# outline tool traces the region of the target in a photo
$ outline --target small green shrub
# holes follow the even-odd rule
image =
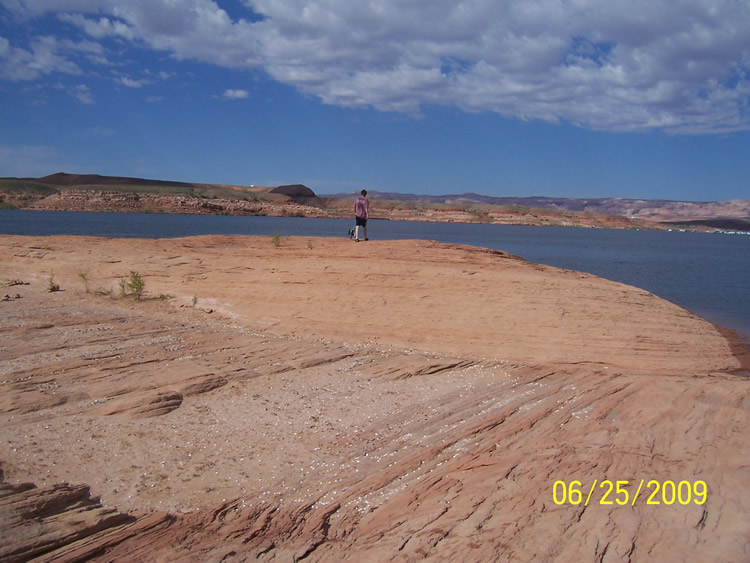
[[[48,281],[48,292],[55,292],[60,291],[60,286],[55,281],[53,272],[50,272],[50,275]]]
[[[136,300],[140,300],[144,290],[145,282],[138,272],[135,271],[131,271],[129,280],[120,279],[119,283],[122,296],[132,296]]]
[[[83,272],[79,272],[78,275],[82,280],[84,284],[86,293],[89,293],[88,277],[87,273]]]
[[[278,248],[287,242],[288,238],[283,236],[279,233],[274,233],[271,238],[272,238],[272,244],[277,248]]]

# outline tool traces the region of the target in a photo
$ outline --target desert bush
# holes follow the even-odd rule
[[[82,280],[84,284],[86,293],[89,293],[88,276],[88,274],[84,272],[79,272],[78,275]]]
[[[119,283],[122,296],[132,296],[135,300],[139,300],[144,292],[145,282],[138,272],[134,271],[131,271],[129,280],[120,279]]]
[[[54,277],[54,273],[50,271],[50,275],[48,281],[48,292],[55,292],[60,291],[60,285],[55,282]]]
[[[288,238],[283,236],[279,233],[274,233],[271,238],[272,238],[272,244],[277,248],[278,248],[287,242]]]

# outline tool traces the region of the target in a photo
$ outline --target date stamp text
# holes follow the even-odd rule
[[[580,480],[574,480],[569,482],[558,480],[554,482],[552,490],[553,501],[558,505],[571,504],[588,506],[589,502],[597,503],[601,505],[628,505],[635,506],[637,500],[645,501],[647,505],[687,505],[691,504],[702,505],[707,501],[708,489],[706,482],[701,480],[692,481],[682,480],[678,482],[667,480],[662,481],[641,479],[640,481],[618,480],[613,481],[608,479],[600,481],[596,478],[590,486],[584,486]]]

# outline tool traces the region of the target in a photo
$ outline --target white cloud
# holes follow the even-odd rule
[[[12,46],[6,38],[0,37],[0,78],[11,81],[23,81],[36,79],[43,75],[54,73],[62,73],[77,75],[82,73],[80,67],[60,52],[67,50],[86,50],[78,44],[67,41],[59,41],[55,38],[50,36],[36,37],[31,43],[30,49],[26,49]]]
[[[95,103],[93,96],[89,87],[83,84],[78,84],[70,88],[68,92],[72,97],[78,101],[83,104],[90,105]]]
[[[102,0],[96,3],[96,9],[85,9],[75,8],[81,3],[70,0],[58,2],[55,11],[61,12],[60,19],[80,28],[94,38],[117,37],[133,41],[156,49],[170,52],[175,58],[195,60],[232,68],[259,66],[262,62],[253,24],[246,20],[232,21],[228,14],[212,0],[132,0],[125,2],[114,0]],[[27,0],[27,12],[36,13],[45,9],[46,0]],[[87,16],[79,12],[97,14]]]
[[[587,128],[606,130],[635,130],[662,129],[674,132],[712,132],[750,129],[750,116],[746,110],[750,73],[750,3],[726,1],[673,2],[653,0],[559,2],[555,0],[528,0],[499,4],[467,1],[431,1],[427,7],[415,2],[405,9],[396,0],[371,4],[326,0],[298,1],[258,0],[252,4],[268,17],[264,46],[267,71],[276,78],[320,97],[325,103],[349,106],[371,105],[379,109],[414,112],[427,103],[453,105],[472,112],[493,111],[509,117],[555,121],[566,120]]]
[[[105,17],[93,18],[87,18],[80,14],[63,13],[58,16],[61,21],[69,23],[80,28],[92,37],[99,39],[112,36],[120,37],[124,39],[131,40],[135,38],[132,28],[123,22]]]
[[[125,86],[129,88],[141,88],[145,84],[149,82],[148,80],[140,80],[132,79],[128,77],[120,76],[115,79],[116,82]]]
[[[223,97],[229,99],[244,99],[248,98],[248,92],[244,90],[240,89],[228,89],[223,93]]]
[[[100,41],[108,37],[171,54],[174,58],[194,60],[233,69],[261,69],[273,78],[335,105],[417,113],[426,104],[452,105],[471,112],[496,112],[512,118],[570,122],[590,129],[618,131],[660,129],[677,133],[707,133],[750,130],[750,2],[731,0],[519,0],[512,1],[458,0],[352,2],[348,0],[242,0],[249,9],[245,19],[233,19],[214,0],[0,0],[9,10],[28,18],[47,12],[58,12],[60,19]],[[0,42],[6,78],[27,80],[49,71],[76,73],[75,63],[58,54],[73,52],[73,48],[57,42],[47,55],[61,59],[44,61],[43,37],[33,50],[28,51]],[[25,69],[20,60],[37,60],[38,68]],[[255,22],[257,13],[266,18]]]

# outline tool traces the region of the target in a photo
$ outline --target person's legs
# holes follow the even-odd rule
[[[354,240],[357,241],[361,240],[358,234],[361,226],[364,234],[364,238],[367,239],[367,220],[363,218],[359,217],[355,217],[355,225],[356,223]]]

